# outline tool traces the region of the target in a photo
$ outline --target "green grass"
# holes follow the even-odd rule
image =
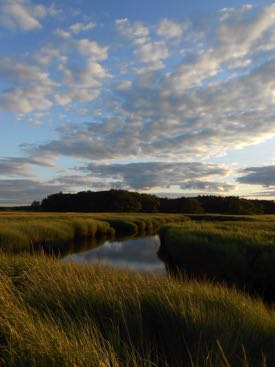
[[[131,272],[114,270],[100,266],[82,266],[70,264],[63,264],[59,261],[42,256],[18,255],[13,256],[0,254],[0,366],[29,366],[158,366],[194,366],[224,367],[275,366],[275,311],[269,309],[260,301],[256,301],[234,290],[219,286],[191,281],[181,283],[165,277],[142,276]]]
[[[267,298],[275,294],[275,216],[237,216],[233,219],[229,216],[202,216],[190,219],[183,215],[157,214],[116,214],[108,213],[88,214],[66,213],[0,213],[0,309],[0,367],[43,366],[178,367],[186,366],[195,367],[271,367],[275,365],[275,309],[267,306],[259,299],[254,299],[234,288],[232,284],[263,295]],[[36,245],[51,246],[61,249],[80,239],[126,234],[132,235],[154,232],[160,227],[162,246],[161,250],[170,263],[183,268],[189,274],[198,278],[176,280],[171,277],[146,275],[100,266],[88,266],[65,263],[41,254],[31,255],[24,253],[13,255],[9,253],[28,249]],[[222,284],[211,282],[220,279]],[[227,289],[225,282],[230,283],[231,287]]]
[[[0,214],[0,249],[7,251],[19,251],[42,247],[61,251],[65,249],[74,241],[102,236],[111,236],[124,234],[131,235],[147,233],[156,231],[158,227],[164,223],[171,222],[180,222],[189,219],[181,215],[145,214],[110,214],[106,213],[92,214],[62,213],[53,213],[5,212]]]
[[[175,273],[184,271],[187,275],[214,280],[223,281],[246,289],[251,292],[255,292],[263,296],[268,300],[274,300],[275,290],[275,229],[274,216],[264,218],[266,220],[242,221],[242,220],[231,222],[195,222],[191,221],[178,225],[168,225],[163,227],[160,231],[161,242],[160,255],[169,265],[171,271]]]

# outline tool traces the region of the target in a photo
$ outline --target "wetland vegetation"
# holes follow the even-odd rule
[[[207,279],[211,281],[225,282],[229,285],[233,285],[253,294],[257,294],[269,301],[275,301],[275,216],[236,217],[233,222],[231,217],[213,216],[207,215],[204,222],[200,215],[197,221],[187,221],[180,225],[176,224],[163,226],[160,231],[161,246],[159,252],[160,257],[165,261],[168,271],[172,274],[179,277],[185,276],[200,279]]]
[[[0,215],[0,249],[7,251],[17,251],[44,248],[50,248],[54,251],[62,251],[68,247],[71,243],[80,240],[90,238],[90,239],[103,236],[112,237],[116,235],[132,235],[150,233],[154,233],[163,224],[171,222],[181,222],[189,219],[181,214],[166,215],[164,214],[154,214],[98,213],[94,214],[68,213],[43,213],[9,212],[2,212]]]
[[[73,264],[64,264],[57,260],[42,256],[32,256],[25,254],[13,256],[2,254],[0,260],[1,271],[0,294],[0,335],[1,339],[0,361],[3,366],[165,366],[207,366],[211,367],[264,366],[275,366],[275,312],[266,306],[259,300],[255,300],[235,290],[205,282],[190,281],[178,282],[168,277],[160,277],[145,275],[98,266],[81,266]]]
[[[3,212],[0,216],[0,366],[137,366],[244,367],[273,366],[275,362],[275,312],[272,303],[275,280],[273,265],[275,257],[275,216],[237,216],[165,214],[127,213],[46,213]],[[50,244],[61,251],[73,241],[86,238],[114,238],[119,235],[149,234],[158,232],[161,240],[160,256],[165,259],[169,271],[168,275],[158,275],[151,273],[141,273],[99,265],[77,264],[40,253],[28,253],[35,243],[40,249]]]

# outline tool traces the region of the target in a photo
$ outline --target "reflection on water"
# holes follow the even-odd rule
[[[64,257],[63,261],[83,263],[100,263],[113,266],[114,267],[127,268],[133,270],[158,273],[159,274],[165,273],[165,265],[158,257],[157,252],[160,246],[160,240],[158,235],[153,235],[155,236],[143,237],[134,239],[130,239],[122,241],[105,241],[102,246],[83,252],[70,254]]]

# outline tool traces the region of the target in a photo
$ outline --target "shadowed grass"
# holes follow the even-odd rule
[[[114,270],[100,266],[82,266],[67,264],[41,256],[33,257],[26,255],[9,256],[2,254],[0,258],[0,345],[1,365],[6,366],[185,366],[233,367],[244,366],[273,366],[275,362],[275,312],[266,308],[260,301],[254,301],[234,290],[205,283],[200,284],[194,281],[179,283],[169,278],[140,275],[131,272]]]
[[[197,223],[191,222],[187,222],[181,225],[169,225],[165,226],[160,230],[161,246],[159,253],[161,257],[165,260],[169,268],[172,272],[183,271],[190,276],[228,282],[264,296],[268,300],[274,299],[275,289],[275,229],[274,222],[265,220],[267,221],[213,223],[201,222]]]

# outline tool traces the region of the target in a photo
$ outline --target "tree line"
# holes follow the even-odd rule
[[[108,191],[100,191],[96,192],[90,191],[84,191],[72,194],[62,192],[50,195],[43,199],[41,203],[36,201],[31,204],[30,209],[32,210],[70,212],[146,212],[155,213],[159,212],[168,213],[184,213],[195,214],[206,213],[229,214],[275,214],[275,202],[270,200],[252,200],[231,196],[226,197],[205,195],[194,197],[166,198],[161,198],[155,195],[127,191],[125,190],[116,190],[112,189]]]

